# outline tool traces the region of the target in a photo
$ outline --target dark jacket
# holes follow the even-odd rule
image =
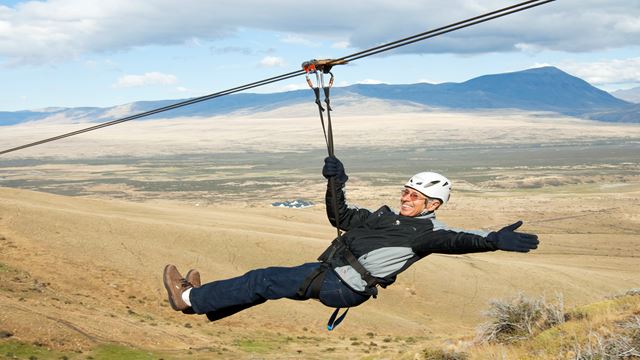
[[[432,253],[451,254],[459,254],[492,251],[497,250],[495,244],[486,238],[482,232],[466,232],[449,229],[436,221],[433,213],[418,217],[406,217],[393,212],[388,206],[384,206],[373,212],[366,209],[352,208],[347,206],[343,189],[337,189],[336,194],[338,202],[339,224],[340,229],[346,231],[341,237],[343,242],[368,272],[376,278],[382,287],[392,284],[396,280],[396,276],[420,259]],[[358,273],[341,254],[336,254],[330,261],[331,268],[355,291],[366,291],[367,284]],[[332,225],[336,226],[331,190],[327,190],[326,199],[327,216]]]

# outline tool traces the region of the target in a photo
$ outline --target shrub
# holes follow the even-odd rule
[[[425,349],[423,352],[424,359],[427,360],[466,360],[470,357],[465,353],[461,353],[452,351],[447,351],[440,349]]]
[[[582,360],[609,359],[628,359],[640,357],[640,316],[636,315],[625,321],[618,323],[613,329],[605,334],[597,332],[591,332],[586,343],[582,345],[577,345],[575,351],[575,360]]]
[[[635,349],[638,356],[640,356],[640,316],[637,315],[633,317],[628,321],[624,323],[620,326],[627,332],[630,338],[630,343]]]
[[[626,292],[625,295],[638,296],[640,296],[640,288],[633,288],[635,289],[631,289]]]
[[[528,338],[535,334],[564,322],[565,320],[564,303],[561,295],[556,296],[557,300],[555,304],[550,304],[545,301],[544,297],[536,298],[527,298],[522,293],[510,300],[492,300],[490,303],[490,309],[484,314],[491,319],[479,327],[477,340],[484,343],[489,342],[511,343]]]

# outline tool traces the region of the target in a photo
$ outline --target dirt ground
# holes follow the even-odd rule
[[[204,282],[234,276],[256,267],[297,264],[314,260],[333,236],[321,206],[298,210],[263,207],[200,207],[171,203],[135,204],[117,201],[75,198],[4,188],[0,189],[0,264],[0,328],[12,332],[15,339],[42,343],[55,348],[86,349],[101,341],[172,352],[178,349],[223,349],[231,357],[246,353],[241,340],[269,343],[267,354],[296,354],[299,349],[312,356],[325,347],[365,354],[371,347],[350,345],[361,341],[379,343],[375,353],[407,351],[428,344],[444,344],[473,336],[474,328],[483,320],[481,314],[491,299],[510,297],[520,292],[552,298],[561,293],[567,306],[589,303],[626,289],[640,287],[639,188],[637,184],[622,193],[616,193],[613,201],[602,201],[609,193],[573,194],[552,197],[542,194],[496,194],[489,199],[466,195],[456,198],[455,209],[442,210],[441,219],[452,225],[467,228],[495,228],[516,219],[525,219],[525,230],[540,234],[542,242],[539,250],[529,254],[495,253],[455,256],[431,255],[400,276],[399,282],[383,291],[380,297],[352,310],[344,324],[332,334],[322,328],[331,311],[316,302],[274,301],[213,324],[198,316],[186,316],[169,309],[160,276],[165,263],[175,263],[184,271],[194,267],[202,271]],[[474,210],[483,207],[496,215],[486,217]],[[546,210],[550,202],[556,210]],[[420,339],[417,345],[408,338]],[[582,204],[594,204],[586,210]]]
[[[585,304],[640,286],[640,184],[636,161],[616,163],[612,174],[603,163],[557,168],[544,176],[534,176],[531,168],[486,166],[467,173],[451,168],[456,191],[451,203],[439,211],[438,218],[452,227],[495,230],[522,218],[524,231],[540,234],[541,248],[527,255],[502,252],[452,256],[434,254],[414,265],[376,299],[351,310],[345,322],[333,332],[327,332],[324,325],[332,311],[317,302],[273,301],[211,324],[202,316],[188,316],[170,310],[161,277],[164,264],[175,263],[184,273],[191,268],[200,269],[204,282],[235,276],[257,267],[294,265],[315,260],[335,234],[326,220],[322,198],[324,183],[316,174],[303,181],[305,190],[318,205],[304,209],[271,208],[270,200],[293,188],[295,184],[242,194],[236,202],[231,196],[208,202],[181,201],[178,196],[114,198],[99,191],[72,196],[47,193],[47,187],[0,187],[0,330],[12,333],[11,339],[53,349],[86,351],[99,344],[110,343],[159,352],[166,358],[408,358],[429,346],[456,347],[472,339],[491,299],[512,297],[520,293],[552,298],[561,293],[566,306]],[[619,141],[640,137],[638,128],[580,122],[546,123],[534,117],[521,121],[510,117],[508,125],[542,133],[552,128],[565,128],[561,135],[550,135],[551,141],[578,141],[581,131]],[[396,207],[398,186],[378,179],[396,169],[354,170],[347,196],[357,204],[372,208],[385,203]],[[70,165],[42,170],[18,164],[21,158],[9,158],[3,165],[2,178],[17,180],[26,176],[65,179]],[[373,120],[370,139],[373,144],[385,144],[385,136]],[[474,136],[482,139],[490,131],[479,126]],[[123,187],[112,183],[100,185],[98,180],[88,186]],[[492,118],[497,130],[507,123]],[[53,150],[69,154],[64,144]],[[263,201],[247,200],[259,193]],[[348,161],[358,169],[358,157]],[[131,194],[145,194],[127,186]],[[82,178],[100,178],[100,172]],[[73,170],[86,166],[75,162]],[[265,139],[256,134],[255,144]],[[261,120],[279,119],[275,114]],[[271,174],[270,182],[281,174]],[[625,175],[614,175],[625,168]],[[351,133],[347,126],[341,134]]]

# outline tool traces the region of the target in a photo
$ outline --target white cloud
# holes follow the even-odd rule
[[[350,47],[350,43],[347,41],[339,41],[332,44],[331,47],[337,49],[346,49]]]
[[[282,58],[273,56],[268,56],[261,59],[261,60],[259,64],[263,67],[282,67],[287,66],[285,62]]]
[[[318,43],[308,38],[303,37],[299,35],[287,34],[287,35],[281,38],[280,40],[285,43],[292,44],[300,45],[310,47],[318,47],[319,45]]]
[[[558,65],[562,69],[595,85],[620,84],[635,84],[640,83],[640,57],[623,59],[585,63],[570,63],[566,62]]]
[[[424,1],[402,0],[379,0],[350,2],[327,0],[322,5],[330,9],[341,9],[317,20],[300,11],[300,2],[293,0],[278,0],[270,2],[266,11],[263,1],[253,0],[182,1],[164,0],[130,1],[121,0],[50,0],[46,1],[25,1],[12,6],[0,6],[0,57],[8,64],[40,64],[76,58],[89,53],[117,52],[148,45],[201,44],[232,36],[241,29],[266,30],[282,34],[281,41],[307,46],[325,43],[356,48],[365,48],[444,25],[513,4],[507,0],[442,0]],[[432,53],[478,53],[496,51],[528,51],[553,50],[583,52],[628,46],[640,45],[640,8],[635,0],[561,0],[396,50],[397,52]]]
[[[142,75],[127,75],[120,77],[117,81],[113,86],[115,88],[121,88],[136,87],[156,85],[169,85],[177,83],[177,77],[173,75],[169,74],[165,74],[157,72],[149,72]]]
[[[356,82],[359,84],[368,84],[372,85],[377,84],[384,84],[384,82],[379,80],[373,79],[366,79]]]
[[[280,88],[280,91],[291,91],[300,90],[309,89],[309,88],[308,84],[304,83],[298,83],[294,84],[288,84]]]

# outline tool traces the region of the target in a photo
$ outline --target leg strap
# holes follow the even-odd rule
[[[301,297],[305,297],[308,290],[311,289],[309,297],[317,299],[319,295],[326,272],[329,268],[328,264],[322,263],[319,267],[306,277],[303,283],[296,294]]]

